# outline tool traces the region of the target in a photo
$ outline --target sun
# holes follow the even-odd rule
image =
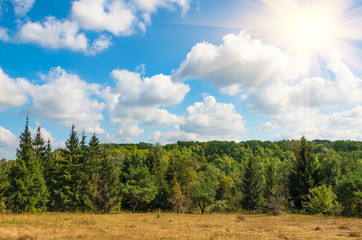
[[[341,21],[337,9],[334,9],[330,6],[325,6],[320,4],[316,4],[304,6],[299,2],[289,1],[289,3],[284,6],[283,11],[279,11],[278,15],[274,17],[274,21],[270,23],[274,26],[269,26],[274,29],[275,34],[282,36],[283,40],[290,49],[288,49],[302,55],[313,54],[316,52],[324,53],[329,51],[334,47],[330,44],[334,42],[336,37],[343,35],[339,28],[339,24]]]
[[[362,41],[362,34],[361,27],[362,23],[361,6],[357,6],[355,1],[348,0],[260,0],[258,1],[251,1],[251,11],[240,18],[240,21],[246,29],[250,30],[257,38],[262,39],[265,44],[270,44],[278,47],[291,56],[297,56],[307,60],[310,66],[324,65],[329,58],[331,52],[338,52],[353,63],[353,56],[361,55],[361,50],[357,48],[350,42],[357,41]]]

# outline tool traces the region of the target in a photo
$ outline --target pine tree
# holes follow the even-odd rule
[[[106,155],[105,149],[100,149],[99,140],[94,133],[89,143],[89,150],[88,154],[87,159],[90,165],[90,193],[92,201],[95,205],[97,209],[102,212],[110,212],[114,206],[118,203],[119,189],[119,171],[114,162],[110,157]]]
[[[103,148],[101,159],[100,177],[99,186],[98,184],[100,198],[98,199],[99,205],[99,209],[104,212],[110,212],[114,207],[120,203],[120,194],[119,177],[120,173],[119,168],[117,168],[113,159],[106,155],[105,150]]]
[[[312,152],[307,140],[303,136],[300,141],[300,145],[295,152],[295,156],[294,165],[289,176],[289,191],[292,198],[297,209],[301,210],[303,206],[303,202],[308,194],[310,189],[315,186],[315,175],[317,167],[317,161],[315,157]]]
[[[28,116],[26,119],[26,124],[24,132],[20,135],[20,143],[16,153],[17,157],[16,161],[11,168],[10,175],[10,189],[11,193],[10,200],[11,202],[10,209],[16,212],[27,212],[41,210],[45,210],[48,199],[48,191],[40,168],[40,164],[34,152],[30,129],[28,125]]]
[[[42,136],[41,132],[41,128],[39,125],[36,131],[36,134],[33,141],[34,152],[36,157],[37,157],[40,164],[41,170],[43,173],[44,167],[44,165],[46,150],[45,142]]]
[[[139,205],[143,203],[148,203],[154,199],[157,193],[157,188],[155,184],[155,180],[154,176],[150,174],[146,166],[139,165],[135,167],[131,165],[128,172],[125,176],[126,182],[124,187],[122,190],[123,194],[127,196],[127,200],[128,200],[132,207],[133,213]]]
[[[70,209],[73,211],[84,211],[92,209],[93,205],[89,195],[89,176],[87,172],[88,168],[85,162],[85,137],[83,133],[81,144],[77,136],[77,132],[74,125],[72,125],[71,133],[69,138],[66,143],[66,147],[65,158],[68,163],[69,168],[71,177],[69,185],[71,189],[69,193],[71,201],[70,204]]]
[[[243,194],[242,205],[244,209],[249,210],[254,210],[260,208],[262,204],[263,200],[263,177],[259,161],[256,157],[250,157],[247,163],[243,180],[242,186]]]

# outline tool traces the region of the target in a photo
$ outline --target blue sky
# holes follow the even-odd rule
[[[0,2],[0,157],[14,158],[19,136],[24,129],[25,117],[29,115],[31,129],[42,126],[43,136],[50,139],[54,148],[64,146],[73,122],[78,131],[88,134],[97,133],[102,142],[156,142],[167,143],[182,140],[231,140],[240,141],[252,139],[268,140],[291,139],[299,138],[303,135],[310,139],[345,139],[362,140],[362,96],[361,45],[362,1],[338,1],[288,0],[259,1],[173,0],[5,0]]]

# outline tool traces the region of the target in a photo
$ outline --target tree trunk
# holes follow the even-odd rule
[[[133,207],[132,212],[135,213],[135,211],[138,205],[138,201],[136,201],[135,205]]]

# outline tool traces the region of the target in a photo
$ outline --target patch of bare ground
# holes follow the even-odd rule
[[[154,213],[134,214],[130,213],[104,214],[43,213],[45,214],[24,214],[20,215],[12,214],[0,215],[0,239],[21,240],[66,239],[249,239],[360,239],[362,235],[362,219],[333,217],[287,214],[275,216],[260,214],[210,214],[206,215],[192,214]]]

